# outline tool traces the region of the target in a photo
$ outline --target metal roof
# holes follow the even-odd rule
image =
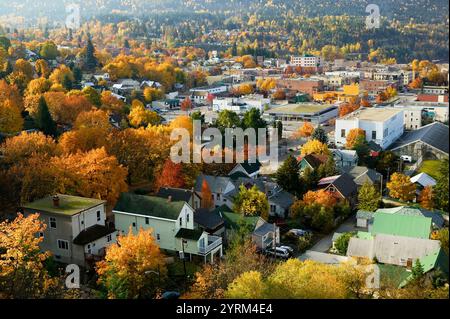
[[[427,217],[388,213],[376,212],[374,215],[373,223],[370,231],[373,235],[380,234],[384,234],[417,238],[428,239],[431,231],[431,227],[432,219]]]

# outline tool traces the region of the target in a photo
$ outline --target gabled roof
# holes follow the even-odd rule
[[[436,181],[436,180],[427,174],[422,172],[423,173],[421,173],[410,178],[411,182],[413,183],[417,183],[424,187],[429,186],[435,186],[437,182]]]
[[[170,195],[173,202],[174,201],[179,201],[190,202],[191,198],[194,193],[192,190],[183,189],[179,188],[175,188],[161,187],[156,195],[158,197],[162,197],[160,198],[168,199]]]
[[[269,233],[271,233],[275,231],[277,227],[273,224],[270,224],[266,222],[264,223],[256,229],[255,229],[253,233],[254,235],[262,237]]]
[[[86,245],[96,240],[115,232],[116,231],[114,227],[109,227],[102,225],[100,225],[96,224],[82,231],[74,238],[73,243],[77,245]]]
[[[438,227],[442,227],[444,225],[445,221],[443,215],[439,212],[435,212],[426,210],[422,208],[418,208],[401,206],[400,207],[380,209],[377,210],[377,212],[383,213],[398,214],[412,216],[420,216],[424,217],[431,218],[434,225]]]
[[[440,249],[434,251],[434,252],[430,253],[419,259],[422,266],[423,266],[424,272],[425,273],[434,269],[435,269],[439,268],[442,272],[448,276],[449,274],[449,261],[448,257],[445,253],[442,248],[438,248]]]
[[[374,215],[374,220],[370,232],[374,235],[379,234],[383,234],[417,238],[428,239],[430,234],[432,220],[433,219],[421,216],[414,216],[399,214],[376,212]]]
[[[223,217],[220,216],[219,212],[215,210],[213,211],[204,208],[200,208],[195,211],[194,216],[194,221],[195,223],[200,225],[206,229],[213,230],[218,228],[222,226],[224,226],[224,221]]]
[[[243,216],[243,215],[232,212],[225,211],[221,211],[221,213],[224,219],[226,229],[235,229],[239,228],[240,223],[243,223],[247,225],[251,228],[254,229],[259,221],[260,217],[256,216]]]
[[[288,192],[281,189],[274,194],[268,197],[269,202],[271,202],[283,208],[283,209],[287,209],[293,204],[295,200],[295,196]]]
[[[344,167],[343,166],[342,171],[348,174],[353,178],[354,182],[358,185],[362,185],[367,182],[371,184],[373,184],[381,181],[381,174],[374,170],[366,167],[364,166],[356,166],[354,167]]]
[[[319,167],[321,165],[327,162],[328,158],[328,156],[324,155],[311,154],[304,156],[302,159],[302,161],[306,161],[311,167],[315,169]]]
[[[177,220],[183,207],[186,203],[183,201],[169,201],[160,197],[139,195],[128,193],[122,193],[116,205],[113,210],[115,211],[161,218]]]
[[[407,132],[394,143],[389,149],[395,150],[403,147],[412,143],[422,142],[446,154],[449,154],[449,127],[439,122],[434,122],[417,130]]]
[[[363,210],[358,210],[356,216],[357,219],[366,219],[368,220],[373,218],[374,212],[367,211]]]
[[[236,165],[241,165],[246,172],[250,175],[254,173],[259,171],[262,165],[261,164],[259,161],[256,161],[256,163],[249,163],[248,161],[244,161],[246,162],[238,164]]]
[[[203,233],[203,231],[199,230],[185,229],[187,228],[181,228],[177,233],[175,236],[177,238],[181,238],[185,239],[194,240],[196,241],[199,240]]]
[[[356,193],[357,191],[357,186],[350,175],[346,173],[337,176],[329,177],[320,180],[318,185],[320,186],[325,185],[332,185],[346,198]]]
[[[225,190],[228,184],[230,183],[231,179],[230,177],[217,176],[207,175],[199,175],[196,180],[195,186],[195,190],[196,192],[200,192],[202,191],[202,187],[203,179],[205,179],[208,184],[210,189],[212,193],[220,193],[222,194]]]

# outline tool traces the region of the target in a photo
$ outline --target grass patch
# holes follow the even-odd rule
[[[422,164],[420,169],[419,170],[420,173],[425,173],[437,180],[438,179],[442,176],[441,175],[439,172],[440,162],[439,160],[424,160]]]
[[[393,287],[397,288],[404,280],[410,276],[411,272],[409,272],[403,267],[394,265],[384,264],[378,264],[380,271],[380,287]]]

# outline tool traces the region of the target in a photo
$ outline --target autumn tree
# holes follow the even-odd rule
[[[154,101],[162,99],[164,96],[163,90],[151,87],[146,87],[143,92],[144,98],[147,103],[150,103]]]
[[[238,298],[243,299],[259,299],[266,294],[265,290],[268,289],[263,281],[261,273],[256,271],[250,271],[242,274],[238,277],[229,285],[225,295],[228,298],[234,299]]]
[[[153,298],[161,287],[158,285],[160,279],[164,279],[167,273],[164,256],[160,250],[151,230],[144,230],[141,228],[137,234],[133,234],[131,227],[127,236],[119,236],[117,240],[117,244],[113,244],[107,248],[105,259],[97,263],[98,283],[106,290],[106,294],[109,299],[122,299]]]
[[[201,195],[201,207],[206,209],[210,209],[214,207],[214,202],[212,197],[212,193],[209,185],[205,178],[202,182]]]
[[[431,186],[426,186],[421,192],[418,201],[422,207],[429,210],[433,210],[434,209],[433,190]]]
[[[413,200],[415,197],[416,186],[411,182],[409,177],[403,174],[399,173],[395,173],[391,176],[391,180],[387,183],[387,187],[389,190],[389,195],[393,198],[399,199],[399,200],[408,202]]]
[[[84,95],[93,106],[99,107],[102,105],[101,96],[99,92],[93,88],[88,86],[83,89],[82,92]]]
[[[361,210],[369,211],[373,212],[377,210],[379,207],[381,195],[380,194],[377,190],[374,185],[367,182],[363,184],[363,186],[359,189],[358,194],[358,208]]]
[[[181,110],[187,112],[191,110],[193,106],[193,104],[190,98],[188,97],[181,102],[180,106]]]
[[[20,110],[9,100],[4,101],[0,101],[0,132],[7,133],[15,133],[22,130],[24,121],[21,114]]]
[[[329,191],[322,189],[315,191],[308,191],[303,197],[303,201],[305,205],[309,205],[316,204],[321,205],[319,206],[330,207],[328,208],[335,206],[338,201],[338,199],[335,194]]]
[[[91,198],[97,198],[107,200],[110,204],[115,202],[122,192],[127,191],[128,187],[126,183],[127,169],[119,164],[116,158],[107,154],[105,148],[100,148],[84,153],[69,154],[52,158],[51,164],[55,167],[57,178],[60,182],[58,186],[61,193],[69,192],[75,195]]]
[[[31,133],[25,133],[6,139],[4,143],[0,145],[0,151],[3,155],[2,162],[8,164],[20,163],[22,161],[36,154],[53,157],[57,152],[57,146],[55,140],[51,137],[46,136],[41,132],[33,132]]]
[[[49,252],[41,252],[39,246],[44,238],[37,235],[44,231],[46,226],[43,222],[39,220],[39,214],[35,214],[25,217],[19,213],[15,220],[11,222],[7,221],[0,223],[0,298],[15,298],[19,299],[51,297],[56,283],[49,275],[45,267],[45,262],[50,256]]]
[[[328,155],[331,153],[330,152],[326,144],[323,143],[318,140],[310,140],[302,146],[301,151],[301,156],[303,157],[310,154],[324,155]]]
[[[438,170],[439,176],[437,180],[437,183],[433,189],[433,193],[435,208],[448,212],[449,208],[449,196],[448,198],[449,190],[449,159],[444,159],[440,161]]]
[[[156,184],[158,189],[159,188],[163,187],[182,188],[185,186],[185,182],[182,170],[182,163],[175,164],[168,158],[165,162],[161,172],[158,176]]]
[[[121,100],[117,98],[113,95],[111,91],[103,91],[101,94],[101,108],[106,111],[116,112],[117,113],[122,112],[125,105],[125,103]]]
[[[354,149],[356,141],[359,136],[363,136],[365,139],[365,131],[359,128],[355,128],[350,130],[346,138],[346,146],[345,144],[346,149],[350,149],[348,150]]]
[[[286,95],[285,91],[281,89],[277,89],[272,95],[272,98],[275,100],[284,100],[286,99]]]
[[[299,137],[304,137],[302,138],[310,137],[312,134],[314,130],[314,127],[308,122],[304,122],[302,126],[299,129],[294,135],[294,136]]]
[[[143,126],[152,125],[156,125],[160,123],[160,118],[157,113],[149,110],[146,110],[143,104],[139,100],[134,100],[132,104],[131,110],[128,116],[129,121],[132,126],[137,128]]]
[[[269,204],[266,196],[263,192],[259,191],[256,186],[250,187],[252,188],[247,188],[243,185],[241,185],[238,193],[234,200],[233,206],[233,210],[246,216],[260,216],[267,221],[269,212]]]

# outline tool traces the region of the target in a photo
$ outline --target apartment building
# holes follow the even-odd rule
[[[318,67],[322,66],[322,59],[320,56],[308,55],[304,55],[302,56],[291,56],[291,59],[290,64],[294,66],[307,67]]]

